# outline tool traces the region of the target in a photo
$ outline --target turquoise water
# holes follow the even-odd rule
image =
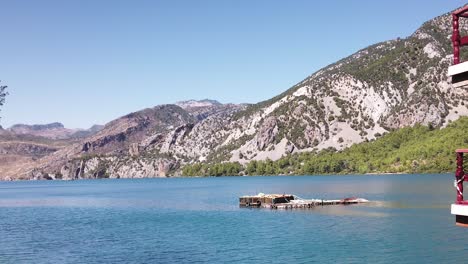
[[[327,176],[243,177],[110,180],[10,182],[0,182],[0,263],[223,263],[466,263],[468,259],[468,229],[455,227],[449,204],[455,199],[451,174],[438,175],[395,175]],[[320,198],[331,199],[357,196],[374,201],[366,205],[336,206],[321,207],[311,210],[293,210],[247,209],[238,207],[238,196],[259,193],[292,193],[305,198]]]

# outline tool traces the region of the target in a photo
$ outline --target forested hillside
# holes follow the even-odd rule
[[[289,155],[275,161],[268,160],[264,161],[252,161],[244,166],[238,163],[195,164],[184,167],[183,172],[184,176],[209,175],[217,176],[226,175],[245,175],[302,174],[359,173],[389,173],[436,172],[450,172],[455,170],[455,149],[468,147],[468,117],[463,117],[441,129],[435,129],[431,126],[418,125],[404,128],[382,135],[378,135],[378,139],[354,145],[344,150],[327,149],[317,152],[307,152]]]

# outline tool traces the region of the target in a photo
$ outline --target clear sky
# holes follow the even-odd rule
[[[0,124],[7,128],[16,123],[46,123],[58,121],[71,128],[103,124],[122,115],[148,107],[182,100],[211,98],[221,102],[252,103],[268,99],[282,92],[317,70],[374,43],[409,35],[425,21],[463,5],[465,1],[440,1],[377,0],[341,1],[228,0],[106,1],[80,1],[17,0],[0,2],[1,21],[0,26],[0,79],[3,85],[8,85],[10,94],[2,110]]]

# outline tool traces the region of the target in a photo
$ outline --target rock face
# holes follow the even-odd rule
[[[43,178],[47,175],[55,179],[59,178],[65,180],[85,179],[116,178],[132,178],[155,177],[166,177],[171,170],[178,168],[179,164],[175,161],[171,159],[138,160],[130,161],[127,159],[121,159],[114,157],[95,157],[87,159],[81,159],[71,160],[61,167],[59,171],[55,173],[45,173],[44,170],[38,170],[44,173],[40,175],[36,170],[34,177],[37,178]]]
[[[42,157],[23,168],[19,174],[26,178],[61,178],[66,179],[91,178],[159,177],[178,175],[180,167],[187,163],[204,162],[238,161],[244,163],[253,160],[270,159],[274,160],[291,153],[331,148],[342,149],[366,140],[371,140],[387,131],[420,123],[441,127],[461,116],[468,115],[468,91],[450,87],[446,72],[452,60],[450,39],[451,31],[451,17],[447,14],[428,21],[409,37],[375,44],[314,73],[283,93],[269,100],[252,105],[221,104],[210,100],[180,102],[173,105],[162,105],[129,114],[108,123],[98,132]],[[467,23],[461,23],[462,34],[466,34],[468,27]],[[18,175],[2,174],[0,167],[0,175],[13,177]]]
[[[260,150],[264,150],[266,146],[267,146],[274,142],[275,138],[278,133],[278,128],[277,124],[276,117],[272,116],[270,116],[263,122],[255,137],[257,148]]]

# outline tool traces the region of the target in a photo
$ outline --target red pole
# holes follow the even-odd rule
[[[457,167],[455,175],[457,183],[457,203],[459,203],[463,202],[464,198],[463,197],[463,183],[464,179],[463,162],[463,153],[461,152],[457,152]]]
[[[458,15],[454,14],[452,14],[453,24],[452,44],[453,44],[454,65],[459,64],[460,60],[460,55],[459,57],[460,49],[460,43],[459,24],[459,19]]]

